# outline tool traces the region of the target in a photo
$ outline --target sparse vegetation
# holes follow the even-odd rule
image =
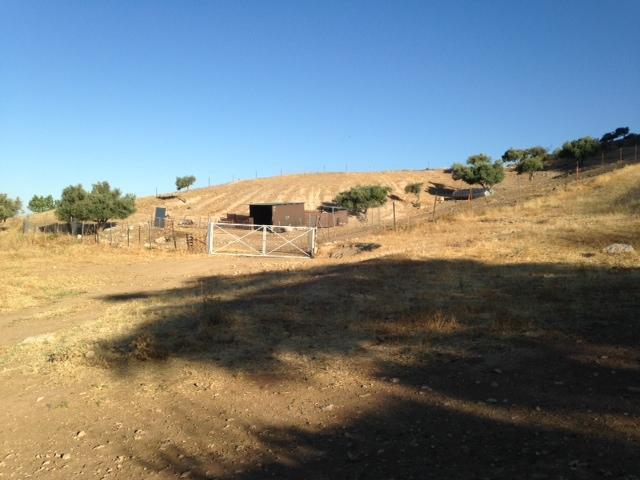
[[[6,220],[17,215],[21,211],[22,205],[20,198],[11,199],[7,194],[0,193],[0,222],[6,222]]]
[[[191,186],[196,182],[196,177],[191,175],[189,176],[176,177],[176,181],[175,184],[178,191],[179,191],[186,188],[187,190]]]
[[[414,182],[406,185],[404,189],[405,193],[409,194],[413,194],[415,197],[414,207],[415,205],[418,209],[421,204],[420,199],[424,184],[423,182]]]

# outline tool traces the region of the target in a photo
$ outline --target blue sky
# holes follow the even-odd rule
[[[198,178],[197,186],[248,178],[294,172],[411,169],[448,166],[480,151],[497,157],[510,146],[558,146],[562,141],[584,135],[598,135],[622,125],[640,131],[639,1],[408,1],[227,1],[58,1],[0,0],[0,191],[28,200],[34,193],[58,195],[65,185],[106,180],[125,191],[143,195],[173,190],[176,175],[193,174]]]

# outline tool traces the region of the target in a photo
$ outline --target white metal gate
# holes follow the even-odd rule
[[[261,225],[218,223],[209,223],[207,234],[207,250],[210,255],[231,255],[277,257],[303,257],[314,258],[317,246],[316,227],[304,227]]]

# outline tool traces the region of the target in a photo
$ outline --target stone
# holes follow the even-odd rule
[[[52,333],[47,333],[43,334],[34,336],[30,336],[24,339],[21,343],[24,344],[29,344],[46,343],[51,342],[54,338],[54,334]]]
[[[609,245],[601,250],[605,253],[610,254],[614,254],[635,253],[634,247],[629,244],[619,243],[615,243]]]

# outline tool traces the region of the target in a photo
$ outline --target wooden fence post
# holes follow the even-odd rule
[[[171,220],[172,224],[171,227],[172,231],[172,235],[173,239],[174,249],[177,250],[177,245],[175,232],[174,227],[174,223],[173,219]]]
[[[434,197],[434,201],[432,215],[432,222],[435,222],[436,217],[436,213],[437,199],[438,199],[437,195],[435,196]]]
[[[396,225],[396,204],[395,199],[392,203],[393,211],[393,228],[395,232],[397,230]]]

